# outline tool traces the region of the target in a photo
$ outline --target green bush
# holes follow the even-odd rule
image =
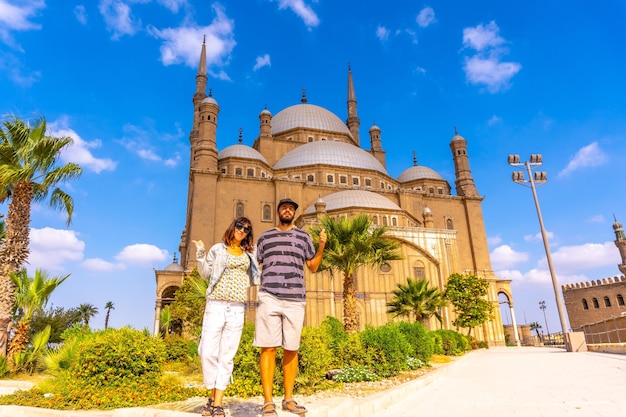
[[[440,355],[444,355],[445,353],[443,346],[443,340],[441,335],[435,331],[430,331],[427,335],[432,340],[433,346],[433,353],[436,354]]]
[[[161,375],[160,365],[165,359],[165,346],[160,338],[151,335],[146,331],[139,331],[127,327],[118,329],[110,329],[95,333],[93,337],[87,338],[80,344],[77,360],[70,368],[70,374],[79,381],[92,386],[125,384],[131,381],[156,381]]]
[[[451,356],[455,356],[462,355],[466,351],[471,349],[471,347],[467,337],[455,331],[451,330],[440,330],[442,329],[431,332],[434,333],[441,338],[441,347],[442,354]]]
[[[346,339],[342,340],[339,342],[335,352],[335,368],[343,368],[344,366],[359,367],[370,367],[370,364],[373,360],[370,355],[366,350],[363,344],[359,333],[352,333],[347,335]]]
[[[327,316],[322,322],[320,326],[324,331],[330,338],[329,348],[336,354],[338,348],[341,344],[346,342],[349,337],[348,333],[344,330],[342,322],[336,318],[331,316]]]
[[[361,340],[369,357],[374,360],[369,364],[377,374],[384,378],[394,376],[400,372],[407,369],[407,360],[412,354],[414,350],[401,331],[398,323],[389,323],[378,328],[368,327],[361,333]]]
[[[331,336],[321,327],[312,327],[306,326],[303,329],[299,351],[299,370],[296,381],[295,388],[296,392],[301,392],[305,391],[309,393],[330,384],[326,378],[327,371],[330,370],[335,362],[333,352],[329,346],[331,342]]]
[[[428,363],[434,352],[434,341],[428,334],[428,332],[423,324],[419,322],[412,323],[402,322],[399,325],[399,329],[413,348],[412,356],[426,364]]]
[[[9,367],[6,360],[6,357],[2,355],[0,355],[0,378],[2,378],[6,376],[9,372]]]
[[[197,351],[198,347],[194,340],[187,340],[181,336],[177,335],[172,335],[164,339],[164,343],[166,351],[166,359],[169,361],[174,361],[189,360],[198,355]]]

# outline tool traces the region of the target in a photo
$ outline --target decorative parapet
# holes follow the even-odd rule
[[[626,278],[623,274],[622,276],[617,276],[588,281],[572,284],[568,284],[562,285],[562,290],[564,291],[577,289],[584,288],[588,288],[606,285],[610,285],[621,282],[626,282]]]

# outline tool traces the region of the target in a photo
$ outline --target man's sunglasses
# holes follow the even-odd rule
[[[251,230],[250,227],[244,226],[242,223],[238,222],[235,224],[235,228],[239,230],[243,230],[246,234],[249,234]]]

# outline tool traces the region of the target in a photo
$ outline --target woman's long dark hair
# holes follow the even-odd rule
[[[250,231],[242,241],[241,244],[241,248],[245,251],[251,253],[253,250],[253,229],[251,221],[246,217],[240,216],[242,217],[235,218],[227,229],[224,233],[223,237],[223,241],[227,246],[231,245],[234,241],[235,224],[239,222],[250,229]]]

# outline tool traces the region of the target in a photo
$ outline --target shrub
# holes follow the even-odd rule
[[[299,371],[297,376],[295,388],[297,392],[308,391],[318,389],[327,385],[328,381],[325,377],[327,371],[332,367],[335,362],[333,353],[329,346],[331,339],[330,335],[321,327],[312,327],[306,326],[303,329],[299,353]]]
[[[412,356],[424,363],[428,363],[434,351],[434,341],[428,334],[428,332],[423,324],[419,322],[412,323],[402,322],[399,325],[399,329],[413,348]]]
[[[165,360],[165,352],[164,345],[161,339],[151,335],[146,331],[142,332],[126,327],[125,328],[105,330],[94,334],[94,336],[86,339],[80,344],[77,360],[70,368],[72,376],[85,384],[92,386],[125,384],[131,381],[156,381],[161,375],[160,364]]]
[[[370,365],[378,375],[385,378],[397,375],[399,372],[407,369],[407,359],[411,356],[414,349],[406,339],[400,329],[398,323],[389,323],[378,328],[368,327],[361,334],[361,339],[366,351],[373,361]]]
[[[0,378],[2,378],[6,376],[9,372],[9,367],[7,363],[6,357],[2,355],[0,355]]]
[[[455,331],[451,330],[440,330],[442,329],[431,332],[434,333],[441,338],[441,346],[442,354],[454,356],[462,355],[466,351],[471,349],[470,344],[467,337]]]
[[[164,339],[164,343],[166,351],[166,359],[169,361],[174,361],[189,360],[198,355],[197,351],[198,347],[196,343],[191,340],[187,340],[181,336],[177,335],[173,335]]]
[[[320,326],[324,331],[330,337],[329,348],[335,353],[337,353],[338,346],[345,342],[346,342],[349,337],[349,335],[344,329],[342,322],[338,319],[331,316],[327,316],[322,322]]]

